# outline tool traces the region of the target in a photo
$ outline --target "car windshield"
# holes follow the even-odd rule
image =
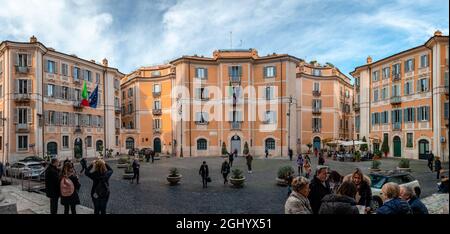
[[[370,174],[369,176],[371,180],[371,187],[379,189],[381,189],[381,188],[384,184],[386,180],[386,177],[379,175]]]

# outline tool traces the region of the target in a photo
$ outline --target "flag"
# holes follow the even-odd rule
[[[97,107],[98,97],[98,85],[97,85],[93,92],[91,94],[89,98],[89,105],[91,108],[95,108]]]
[[[84,106],[89,106],[88,95],[87,87],[86,85],[86,81],[84,81],[82,93],[82,100],[81,105]]]

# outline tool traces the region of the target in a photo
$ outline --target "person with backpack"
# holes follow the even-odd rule
[[[87,161],[85,157],[83,157],[80,161],[80,166],[81,164],[82,168],[80,172],[81,175],[87,168]]]
[[[69,214],[69,207],[72,214],[76,214],[76,205],[80,204],[80,200],[78,194],[78,192],[81,186],[78,178],[73,167],[73,164],[69,163],[65,163],[62,170],[60,182],[61,203],[64,207],[64,214]]]
[[[150,154],[151,156],[152,163],[154,163],[155,151],[153,150],[152,149]]]
[[[94,214],[106,214],[106,209],[109,198],[110,193],[109,184],[109,180],[113,172],[112,168],[107,164],[106,164],[104,160],[99,159],[94,161],[87,169],[85,172],[85,175],[92,179],[93,183],[91,191],[91,197],[93,201],[94,205]],[[94,171],[91,170],[94,168]]]
[[[203,163],[200,168],[199,170],[199,174],[200,174],[202,178],[203,188],[207,188],[207,184],[209,176],[208,164],[207,166],[206,161],[203,161]]]
[[[222,164],[221,169],[221,173],[223,176],[224,180],[224,184],[228,183],[228,181],[227,177],[230,172],[230,166],[227,160],[226,158]]]
[[[59,160],[56,158],[52,158],[50,163],[46,169],[45,173],[45,177],[46,195],[50,200],[50,213],[53,214],[57,214],[58,206],[58,201],[60,194],[60,186],[59,175],[60,173],[58,168],[59,164]]]
[[[131,183],[132,185],[135,178],[138,185],[139,183],[139,174],[140,164],[138,158],[136,158],[138,157],[134,158],[132,165],[133,171],[133,178],[131,179]]]

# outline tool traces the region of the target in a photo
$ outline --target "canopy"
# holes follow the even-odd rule
[[[360,141],[356,141],[357,140],[353,141],[345,141],[340,144],[344,146],[349,146],[358,145],[369,144],[366,142]]]

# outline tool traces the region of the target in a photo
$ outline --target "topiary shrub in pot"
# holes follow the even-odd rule
[[[361,160],[361,155],[360,151],[356,151],[354,155],[355,161],[358,162]]]
[[[370,171],[377,172],[382,170],[380,168],[381,162],[380,160],[374,160],[373,159],[371,168],[369,168]]]
[[[133,171],[132,165],[131,164],[127,164],[127,166],[124,171],[123,178],[124,179],[132,179],[134,174]]]
[[[179,172],[177,168],[171,168],[169,171],[170,173],[167,177],[168,182],[173,186],[173,185],[177,185],[181,179],[182,177],[182,176]]]
[[[246,178],[243,175],[243,174],[242,170],[236,168],[232,170],[232,175],[230,177],[230,181],[233,186],[238,187],[242,187]]]
[[[292,166],[282,166],[284,167],[280,167],[277,173],[277,179],[276,177],[277,185],[283,186],[287,186],[288,184],[288,178],[296,172]]]
[[[228,152],[226,148],[226,143],[224,142],[222,143],[222,147],[221,151],[222,157],[228,157]]]
[[[121,157],[120,159],[119,157],[117,164],[117,168],[125,168],[127,167],[129,162],[129,158],[127,157]]]
[[[410,172],[411,170],[410,166],[410,162],[409,159],[403,158],[399,161],[399,163],[397,169],[397,170],[402,171],[406,171]]]

